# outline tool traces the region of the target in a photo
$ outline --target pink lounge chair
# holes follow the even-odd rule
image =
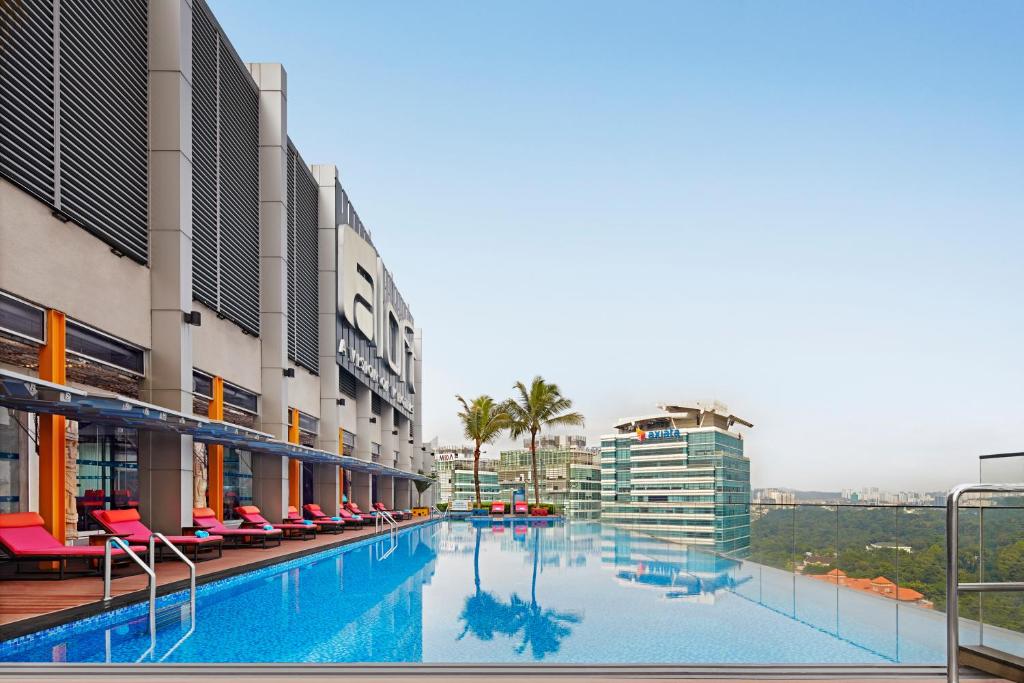
[[[34,512],[0,514],[0,546],[9,557],[9,561],[14,562],[18,573],[22,563],[29,562],[36,564],[42,561],[53,561],[58,563],[57,578],[64,579],[68,560],[73,559],[85,560],[86,572],[92,572],[91,564],[95,561],[98,572],[102,574],[105,550],[104,546],[64,546],[45,529],[43,517]],[[127,558],[127,553],[115,546],[111,552],[111,562]],[[143,545],[131,545],[131,550],[137,554],[145,554],[149,548]]]
[[[286,523],[274,524],[265,519],[257,506],[248,505],[235,508],[236,513],[243,519],[243,527],[264,527],[268,525],[283,532],[285,539],[298,539],[302,540],[315,538],[319,527],[314,524],[296,523]]]
[[[411,514],[407,514],[405,511],[388,509],[383,503],[378,501],[372,507],[379,512],[387,512],[395,519],[400,521],[411,518]]]
[[[505,505],[503,501],[496,501],[491,504],[490,510],[490,514],[495,515],[505,515]]]
[[[343,506],[339,506],[339,515],[345,520],[346,524],[353,525],[359,527],[366,526],[369,522],[369,518],[354,514]]]
[[[92,515],[100,525],[112,534],[127,535],[127,539],[131,544],[148,544],[153,532],[142,523],[138,510],[133,508],[121,510],[93,510]],[[212,534],[206,537],[179,535],[167,535],[168,540],[173,544],[180,547],[187,556],[188,548],[192,550],[193,560],[198,562],[200,550],[217,551],[217,558],[222,556],[224,537]],[[163,542],[157,538],[157,560],[163,560]]]
[[[263,548],[268,548],[267,541],[273,541],[275,546],[280,544],[284,532],[278,529],[268,530],[260,528],[228,528],[218,519],[212,508],[193,508],[193,522],[196,528],[222,537],[236,545],[244,544],[254,546],[258,544]]]
[[[348,502],[350,503],[345,503],[345,507],[354,515],[358,515],[365,519],[370,519],[373,515],[377,514],[376,510],[372,510],[369,512],[363,512],[356,503],[352,502]]]
[[[345,520],[339,517],[339,519],[334,519],[326,515],[318,504],[313,503],[302,506],[309,518],[322,528],[325,533],[342,533],[346,524]],[[290,512],[295,509],[290,505],[289,510]]]

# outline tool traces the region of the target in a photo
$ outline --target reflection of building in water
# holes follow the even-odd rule
[[[524,564],[532,564],[535,545],[538,551],[541,566],[548,568],[578,567],[586,565],[588,555],[596,554],[598,540],[593,532],[596,524],[579,528],[559,522],[515,520],[511,524],[502,526],[495,524],[484,527],[485,532],[498,537],[503,551],[525,552],[523,559]]]
[[[660,591],[666,599],[677,599],[710,604],[715,602],[718,595],[748,581],[750,577],[741,574],[741,563],[693,546],[671,546],[650,537],[637,535],[617,527],[604,527],[601,536],[601,560],[603,568],[613,570],[620,583]]]
[[[394,661],[397,654],[401,661],[420,662],[423,657],[423,587],[433,577],[437,552],[431,541],[433,530],[428,526],[396,537],[398,546],[387,560],[379,561],[376,547],[369,547],[366,552],[355,551],[341,554],[334,558],[340,575],[339,600],[347,601],[349,619],[326,644],[312,639],[319,652],[345,651],[347,661]],[[367,636],[371,632],[377,632],[377,628],[368,629],[368,624],[384,624],[388,638],[379,640]],[[363,600],[359,594],[366,593],[367,576],[372,577],[374,599]],[[390,540],[386,536],[379,542],[385,552],[390,546]],[[287,574],[297,581],[301,572],[299,568]],[[365,610],[350,609],[360,603],[365,604]]]

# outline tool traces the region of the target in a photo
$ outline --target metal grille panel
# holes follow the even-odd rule
[[[207,13],[199,9],[193,9],[193,31],[192,38],[193,52],[192,133],[193,147],[192,218],[193,240],[193,298],[219,311],[218,282],[217,137],[217,121],[218,61],[219,41],[216,28]]]
[[[235,58],[229,46],[222,44],[219,63],[219,173],[220,269],[219,276],[220,302],[223,313],[245,330],[255,335],[259,334],[260,309],[259,232],[259,97],[248,73]]]
[[[259,98],[255,84],[227,41],[205,3],[196,1],[193,11],[193,297],[253,335],[258,335],[260,319],[259,223]]]
[[[60,208],[69,217],[119,251],[141,263],[148,263],[148,4],[146,0],[105,1],[85,0],[60,0]]]
[[[313,372],[318,373],[319,358],[318,339],[318,196],[319,190],[315,179],[294,147],[289,140],[288,159],[288,243],[289,251],[288,274],[289,318],[288,324],[289,340],[289,355],[295,362]]]
[[[55,125],[54,48],[54,13],[52,0],[25,0],[4,6],[0,11],[0,174],[49,204],[54,204]]]

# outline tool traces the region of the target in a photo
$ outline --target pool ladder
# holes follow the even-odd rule
[[[163,534],[156,532],[150,535],[148,542],[148,565],[131,549],[129,543],[123,539],[115,536],[107,539],[104,546],[104,591],[103,602],[108,603],[112,600],[111,587],[112,546],[117,545],[131,559],[145,571],[148,576],[149,606],[148,620],[149,624],[150,646],[137,661],[140,661],[155,650],[157,625],[156,616],[157,588],[155,564],[156,560],[156,542],[158,538],[166,547],[170,549],[188,566],[190,574],[189,602],[190,612],[190,628],[160,660],[166,659],[182,642],[192,635],[195,629],[196,603],[196,568],[194,563],[175,545]]]
[[[947,494],[946,511],[946,552],[947,598],[946,612],[947,622],[947,683],[959,683],[960,654],[959,631],[959,594],[965,592],[1015,592],[1024,591],[1024,581],[996,582],[960,582],[958,571],[959,507],[961,496],[970,493],[1024,493],[1024,483],[1016,484],[963,484],[955,487]],[[979,530],[983,534],[983,524],[979,519]],[[979,553],[983,547],[983,543],[979,543]],[[979,555],[979,568],[983,566]]]
[[[397,547],[396,536],[398,525],[393,516],[388,511],[379,511],[375,518],[375,528],[378,534],[383,530],[385,524],[388,525],[390,544],[386,551],[381,552],[379,542],[376,546],[377,550],[377,560],[382,561],[388,558],[394,552]]]

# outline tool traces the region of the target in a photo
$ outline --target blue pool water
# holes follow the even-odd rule
[[[151,643],[143,604],[0,644],[0,661],[135,662],[456,662],[695,663],[942,663],[943,615],[842,589],[820,582],[670,544],[597,523],[547,522],[547,526],[474,524],[450,520],[400,531],[393,552],[388,538],[368,541],[200,587],[194,631],[185,595],[162,597],[156,641]]]

